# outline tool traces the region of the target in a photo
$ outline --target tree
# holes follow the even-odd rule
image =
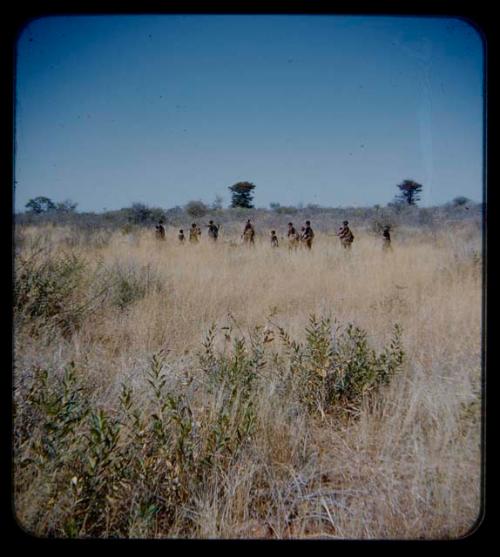
[[[131,207],[128,211],[129,220],[134,223],[139,224],[148,221],[150,217],[150,210],[145,204],[141,203],[133,203]]]
[[[252,190],[256,187],[253,183],[244,181],[236,183],[228,188],[232,193],[232,198],[231,207],[236,208],[236,207],[247,208],[253,208],[252,199],[253,199]]]
[[[134,224],[144,224],[150,222],[156,222],[161,219],[165,219],[165,212],[160,208],[152,208],[142,203],[133,203],[131,207],[124,210],[127,216],[128,221]]]
[[[464,206],[471,203],[471,200],[466,197],[462,196],[458,196],[452,200],[452,204],[456,207],[460,206]]]
[[[64,202],[59,202],[57,203],[55,208],[57,212],[70,213],[74,213],[78,204],[69,199],[67,200],[62,201]]]
[[[409,205],[416,205],[416,202],[420,200],[420,193],[423,187],[422,185],[410,179],[405,179],[402,183],[397,185],[400,191],[400,193],[396,198],[400,200],[400,201]]]
[[[31,198],[25,206],[28,210],[30,212],[37,214],[48,212],[56,209],[56,204],[49,198],[42,196],[32,199]]]
[[[185,206],[185,210],[190,217],[196,218],[200,218],[206,215],[209,209],[207,205],[206,205],[201,201],[189,201]]]

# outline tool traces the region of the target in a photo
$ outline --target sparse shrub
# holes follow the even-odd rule
[[[136,228],[133,224],[129,223],[127,223],[123,225],[120,230],[123,235],[127,235],[132,233]]]
[[[432,212],[433,211],[428,208],[421,208],[418,213],[418,221],[420,225],[428,226],[431,227],[434,223],[434,217]]]
[[[149,207],[142,203],[133,203],[131,207],[126,209],[125,210],[129,223],[138,225],[142,225],[150,223],[156,222],[161,219],[165,219],[165,211],[160,208],[155,208]]]
[[[15,317],[18,323],[29,328],[32,334],[36,334],[40,328],[46,326],[59,328],[64,334],[68,334],[80,325],[85,312],[85,307],[78,299],[78,289],[81,283],[85,262],[73,253],[62,254],[51,258],[43,248],[29,252],[26,256],[18,256],[16,260],[16,267],[14,289],[14,305]]]
[[[127,275],[121,275],[118,279],[114,291],[113,304],[117,306],[122,310],[134,302],[141,299],[145,296],[145,286],[137,277],[132,274]]]
[[[117,263],[108,271],[107,276],[104,280],[109,284],[108,290],[111,304],[123,310],[146,296],[151,292],[160,292],[163,288],[163,283],[157,274],[153,271],[149,265],[136,266]]]
[[[61,202],[57,202],[55,210],[59,212],[66,213],[72,213],[76,212],[76,209],[78,205],[78,203],[71,201],[73,200],[68,199]]]
[[[296,207],[292,206],[282,206],[281,204],[277,203],[270,203],[270,206],[271,210],[278,214],[295,214],[299,211]]]
[[[209,208],[206,204],[201,201],[190,201],[185,205],[185,210],[188,215],[193,218],[201,218],[205,216],[208,212]]]
[[[73,229],[71,238],[73,243],[69,247],[78,246],[83,246],[92,249],[102,249],[108,246],[111,240],[111,231],[108,229],[95,229],[87,227],[84,227],[80,229]]]

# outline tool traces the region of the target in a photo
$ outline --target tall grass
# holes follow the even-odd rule
[[[201,537],[447,538],[465,535],[478,517],[480,494],[481,237],[465,223],[451,234],[444,228],[433,235],[411,229],[393,238],[393,252],[384,254],[380,239],[361,229],[350,252],[343,250],[333,234],[318,233],[312,251],[289,252],[284,243],[272,250],[264,233],[252,249],[239,245],[238,236],[221,236],[219,244],[178,245],[174,229],[167,231],[167,242],[156,242],[151,231],[110,232],[96,239],[59,227],[24,227],[16,258],[15,405],[15,503],[18,522],[40,536]]]

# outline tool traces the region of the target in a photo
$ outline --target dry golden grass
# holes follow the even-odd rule
[[[125,235],[116,231],[101,248],[85,243],[69,246],[74,233],[64,228],[25,228],[23,249],[40,237],[53,254],[72,250],[87,262],[85,289],[98,292],[101,269],[121,269],[121,273],[134,273],[147,288],[145,295],[123,309],[107,302],[86,317],[80,328],[68,337],[43,344],[20,330],[16,336],[16,371],[18,375],[35,365],[59,368],[73,359],[95,382],[95,399],[110,407],[124,379],[141,388],[142,375],[138,373],[156,350],[167,349],[169,369],[177,376],[188,370],[210,324],[237,327],[245,336],[254,325],[280,324],[295,338],[302,339],[310,314],[330,316],[341,324],[352,322],[366,330],[374,348],[386,344],[395,322],[402,325],[406,364],[387,389],[366,407],[358,420],[336,425],[328,416],[315,421],[298,416],[294,426],[284,425],[284,409],[273,396],[260,400],[258,413],[269,429],[257,438],[247,460],[232,468],[225,479],[226,495],[223,499],[215,492],[200,493],[192,509],[192,537],[320,537],[350,539],[453,538],[466,535],[479,517],[481,460],[479,407],[481,378],[481,234],[465,225],[452,233],[444,229],[432,235],[410,229],[393,238],[393,252],[383,253],[380,239],[359,230],[350,253],[342,249],[334,235],[318,235],[311,250],[288,251],[283,239],[278,249],[272,249],[267,238],[260,238],[252,249],[238,244],[238,238],[221,238],[215,246],[204,237],[199,245],[178,245],[175,230],[168,230],[166,242],[158,242],[149,230]],[[248,503],[264,484],[276,503],[264,520],[256,518]],[[18,499],[18,516],[22,522],[37,511],[32,489]],[[137,521],[129,535],[146,535]],[[154,536],[176,536],[175,524],[168,533],[154,532]]]

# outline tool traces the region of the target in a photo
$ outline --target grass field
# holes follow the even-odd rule
[[[312,250],[289,252],[283,240],[276,250],[261,236],[253,249],[240,245],[238,237],[222,237],[214,246],[204,237],[199,245],[177,245],[175,229],[168,229],[166,242],[157,241],[150,230],[83,233],[68,227],[22,227],[17,231],[15,333],[15,509],[20,525],[39,536],[102,537],[266,538],[417,539],[454,538],[468,534],[480,514],[481,298],[481,231],[467,222],[429,232],[402,227],[393,238],[393,251],[384,254],[381,239],[360,228],[350,252],[343,250],[334,234],[317,233]]]

